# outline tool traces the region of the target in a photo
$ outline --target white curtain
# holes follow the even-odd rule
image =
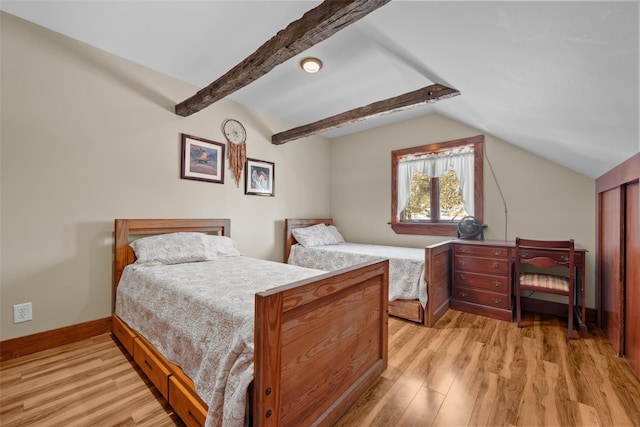
[[[468,214],[474,215],[474,151],[472,145],[442,153],[429,154],[421,156],[408,156],[399,160],[398,165],[397,177],[398,203],[398,213],[402,212],[406,207],[410,196],[412,176],[415,170],[429,177],[440,177],[450,170],[454,171],[459,181],[464,207]]]

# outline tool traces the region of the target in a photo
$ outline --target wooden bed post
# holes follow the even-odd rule
[[[115,219],[115,246],[114,277],[114,283],[112,289],[112,313],[115,312],[116,294],[116,290],[124,269],[128,263],[127,252],[129,245],[129,234],[128,221],[124,219]]]
[[[280,404],[281,344],[280,340],[281,334],[283,303],[282,293],[267,296],[255,295],[254,347],[254,376],[253,399],[254,404],[253,417],[253,423],[255,427],[280,426]]]

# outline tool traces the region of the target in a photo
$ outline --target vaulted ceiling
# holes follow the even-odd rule
[[[596,177],[640,150],[639,123],[639,2],[583,1],[555,2],[413,1],[394,0],[277,67],[265,75],[227,97],[235,101],[299,127],[359,107],[438,83],[461,91],[459,96],[337,128],[323,133],[328,139],[435,112],[466,124],[591,177]],[[204,89],[280,31],[322,2],[318,1],[122,1],[2,0],[0,9]],[[316,74],[304,74],[298,64],[305,56],[319,57],[325,66]]]

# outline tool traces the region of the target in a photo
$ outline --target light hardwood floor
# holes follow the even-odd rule
[[[392,318],[389,323],[389,367],[339,422],[343,426],[640,426],[640,383],[623,359],[617,357],[606,340],[596,328],[590,327],[588,339],[566,340],[566,323],[553,317],[525,315],[523,330],[514,324],[450,310],[433,329]],[[129,357],[108,334],[5,362],[0,365],[0,423],[4,426],[181,426],[181,422],[157,392],[131,362]]]

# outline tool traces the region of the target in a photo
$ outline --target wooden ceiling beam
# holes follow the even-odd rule
[[[256,51],[215,81],[192,96],[175,106],[175,113],[181,116],[188,116],[197,112],[222,99],[266,74],[278,65],[326,39],[338,31],[379,8],[392,0],[326,0],[317,7],[308,11],[299,19],[290,24],[261,46]]]
[[[277,145],[354,123],[378,116],[395,112],[407,110],[422,105],[455,96],[461,93],[457,90],[438,84],[434,84],[429,86],[395,97],[380,101],[320,120],[313,123],[291,129],[283,132],[277,133],[272,136],[272,144]]]

